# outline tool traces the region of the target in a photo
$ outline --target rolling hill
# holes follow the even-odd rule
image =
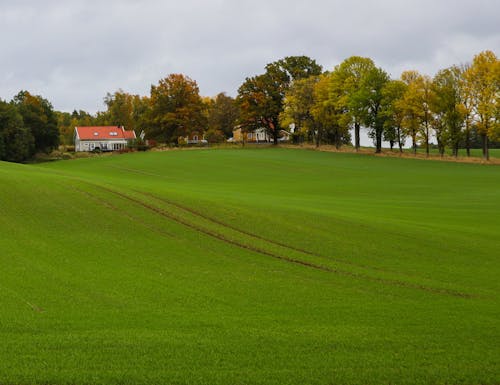
[[[32,165],[0,164],[0,383],[5,384],[387,384],[500,384],[500,281],[500,169],[495,166],[424,161],[284,149],[232,149],[138,153]]]

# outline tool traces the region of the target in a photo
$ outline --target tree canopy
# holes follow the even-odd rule
[[[354,149],[360,148],[360,129],[367,129],[369,136],[373,138],[376,152],[380,152],[383,140],[389,141],[392,149],[396,144],[401,152],[408,137],[416,154],[418,146],[423,146],[429,155],[431,141],[436,140],[439,152],[443,155],[448,147],[456,157],[460,148],[465,148],[469,156],[471,146],[482,146],[484,159],[488,159],[491,142],[500,140],[500,62],[493,51],[484,51],[475,56],[470,63],[441,69],[432,77],[414,70],[404,71],[399,79],[393,79],[370,58],[357,56],[348,57],[328,73],[316,61],[306,56],[289,56],[265,65],[263,73],[247,77],[238,89],[236,99],[222,92],[213,97],[201,97],[197,82],[184,74],[170,74],[151,87],[149,95],[143,96],[129,93],[121,89],[106,94],[104,98],[105,110],[94,114],[81,110],[70,112],[55,111],[48,99],[22,90],[9,102],[0,101],[0,160],[25,161],[38,152],[50,152],[60,144],[71,145],[75,126],[104,125],[124,126],[128,129],[146,131],[147,138],[171,144],[191,134],[204,135],[210,143],[222,141],[231,136],[236,126],[244,131],[264,128],[276,145],[283,129],[288,131],[295,141],[313,141],[317,146],[327,142],[338,147],[350,142],[350,129],[354,130]]]

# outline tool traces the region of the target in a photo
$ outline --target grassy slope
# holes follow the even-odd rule
[[[0,163],[0,278],[0,383],[314,383],[455,383],[499,383],[499,238],[500,170],[496,167],[290,150],[286,149],[199,151],[137,154],[28,166]]]

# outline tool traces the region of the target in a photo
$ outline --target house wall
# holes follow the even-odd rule
[[[128,142],[125,140],[103,140],[97,141],[83,140],[75,139],[75,152],[85,152],[92,151],[96,148],[100,148],[103,151],[112,151],[122,149],[128,147]]]
[[[236,142],[241,142],[243,139],[242,132],[241,128],[239,128],[233,131],[233,140]]]
[[[261,129],[254,130],[245,134],[243,134],[241,128],[239,128],[233,131],[233,139],[235,142],[239,142],[243,141],[243,136],[245,135],[246,136],[245,141],[250,142],[267,142],[271,141],[265,129],[261,128]]]

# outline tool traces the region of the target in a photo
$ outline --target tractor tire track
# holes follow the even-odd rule
[[[174,239],[179,239],[175,235],[168,232],[162,229],[152,226],[145,221],[137,217],[135,217],[121,210],[116,206],[111,203],[100,198],[92,194],[88,191],[83,190],[71,184],[70,188],[74,191],[79,193],[85,196],[95,202],[95,203],[112,210],[113,211],[118,213],[133,222],[138,223],[146,228],[159,234],[163,236]],[[90,184],[95,187],[101,187],[96,185]],[[68,187],[67,183],[65,186]]]
[[[109,193],[122,198],[170,220],[182,225],[195,231],[201,233],[230,245],[293,264],[302,266],[325,272],[341,275],[397,287],[421,290],[430,293],[444,295],[461,298],[476,298],[477,296],[467,293],[451,289],[439,288],[408,282],[392,279],[381,278],[359,273],[329,267],[281,255],[256,247],[244,244],[228,238],[221,234],[201,227],[189,222],[158,207],[147,203],[124,193],[99,185],[93,185]]]
[[[38,313],[42,313],[46,311],[45,310],[37,305],[32,303],[27,300],[14,290],[10,288],[0,285],[0,290],[2,290],[7,293],[10,293],[11,296],[24,303],[28,306],[34,311]]]
[[[239,228],[211,217],[196,210],[165,198],[150,193],[133,190],[136,193],[153,198],[159,201],[177,208],[184,211],[225,228],[235,231],[239,233],[268,243],[277,246],[293,251],[317,258],[335,262],[341,264],[369,270],[392,274],[400,274],[408,277],[419,278],[418,276],[399,272],[388,269],[381,268],[359,263],[348,261],[333,257],[329,257],[317,254],[308,250],[289,245],[278,241],[266,238],[262,236]]]

